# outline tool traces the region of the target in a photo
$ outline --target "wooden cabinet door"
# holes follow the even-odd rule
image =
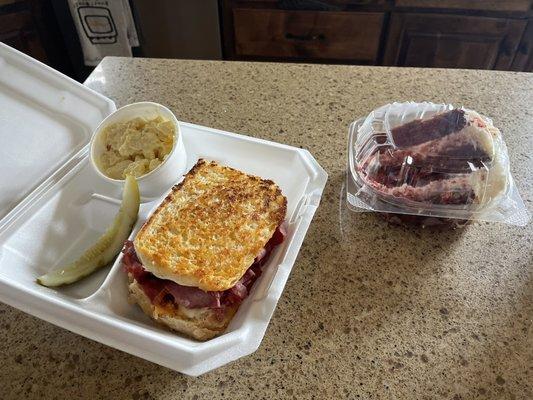
[[[425,67],[496,69],[509,69],[512,62],[526,24],[526,20],[518,20],[512,19],[450,15],[395,13],[392,17],[384,60],[385,65]]]
[[[527,13],[531,6],[531,0],[464,0],[395,0],[395,7],[405,7],[431,9],[449,9],[471,10],[504,12]]]
[[[233,13],[235,44],[235,53],[237,57],[301,59],[344,60],[373,63],[377,60],[384,14],[371,12],[367,13],[303,11],[292,11],[268,9],[254,9],[234,8]]]
[[[47,62],[46,53],[33,24],[31,13],[24,11],[0,15],[0,41],[43,62]]]
[[[533,72],[533,19],[530,19],[526,28],[523,35],[511,68],[511,70],[520,71]]]

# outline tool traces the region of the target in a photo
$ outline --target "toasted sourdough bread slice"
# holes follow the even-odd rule
[[[206,291],[223,291],[232,287],[243,275],[285,218],[287,201],[275,183],[216,163],[199,160],[180,184],[174,187],[171,192],[140,230],[134,241],[135,250],[145,269],[162,279],[168,279],[185,286],[194,286]]]
[[[221,318],[217,316],[216,311],[208,308],[188,310],[176,305],[172,306],[164,307],[153,305],[140,286],[130,275],[129,279],[130,283],[129,288],[130,295],[129,299],[131,303],[137,303],[145,313],[155,321],[170,328],[175,331],[186,334],[198,340],[204,341],[212,338],[225,330],[238,308],[238,306],[234,306],[225,310],[225,312]]]

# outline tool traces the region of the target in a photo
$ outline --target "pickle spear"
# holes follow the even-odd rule
[[[37,278],[37,282],[43,286],[54,287],[73,283],[89,275],[98,269],[110,263],[120,251],[124,243],[129,236],[137,219],[140,202],[140,196],[137,181],[133,176],[128,175],[126,178],[122,198],[121,206],[112,224],[93,246],[86,250],[79,259],[72,263],[59,269],[46,274]]]

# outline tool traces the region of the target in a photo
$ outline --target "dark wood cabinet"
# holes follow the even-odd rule
[[[392,15],[384,60],[385,65],[425,67],[441,67],[491,69],[509,69],[512,63],[526,25],[526,21],[506,18],[496,18],[465,16],[396,13]]]
[[[457,10],[472,11],[491,12],[493,11],[506,14],[519,13],[523,14],[528,12],[531,6],[531,0],[395,0],[395,6],[399,8],[403,8],[432,9]]]
[[[522,39],[518,47],[515,57],[511,66],[511,70],[518,71],[522,71],[533,72],[533,19],[530,19],[526,27],[522,36]]]
[[[18,12],[6,13],[0,15],[0,41],[29,55],[45,63],[48,61],[44,48],[34,25],[31,13],[26,11],[20,11]]]
[[[52,5],[49,0],[0,0],[0,41],[32,57],[69,76],[74,77],[72,66],[67,54],[63,39],[59,31],[59,24],[53,13]],[[66,1],[64,6],[68,7]]]
[[[426,67],[529,70],[533,69],[533,24],[527,21],[533,16],[533,0],[281,0],[220,0],[224,55],[225,59],[240,60],[262,60],[293,61]]]
[[[370,63],[375,63],[378,56],[380,34],[382,30],[383,20],[383,13],[365,13],[275,10],[263,9],[247,9],[235,8],[233,12],[235,39],[235,55],[239,57],[258,57],[300,59],[304,58],[316,60],[349,60]]]

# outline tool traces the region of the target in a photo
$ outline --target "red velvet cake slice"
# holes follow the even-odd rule
[[[452,205],[454,210],[475,209],[490,201],[506,187],[506,177],[500,156],[494,149],[500,138],[500,131],[474,111],[461,109],[455,109],[436,114],[430,118],[414,120],[391,129],[388,141],[375,147],[374,151],[359,165],[358,172],[367,185],[372,188],[377,196],[397,204],[405,203],[405,206],[415,210],[431,209],[435,206]]]

